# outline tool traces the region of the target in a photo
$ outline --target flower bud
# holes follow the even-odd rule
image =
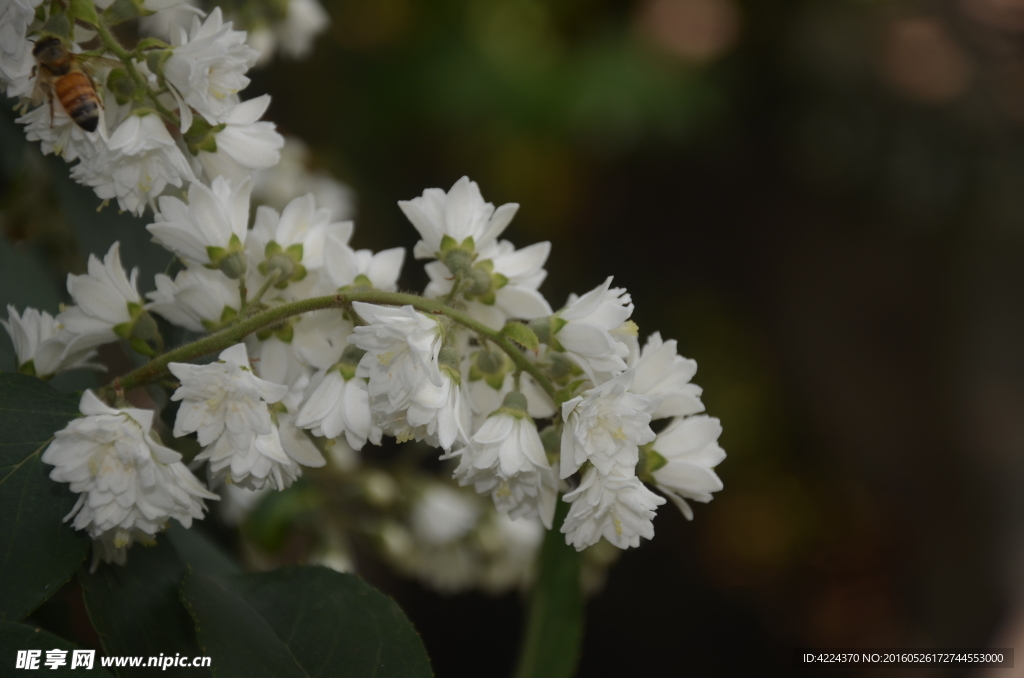
[[[132,100],[135,93],[136,87],[135,82],[130,78],[125,70],[120,67],[111,71],[107,79],[107,89],[113,93],[119,104],[125,104]]]
[[[505,362],[505,357],[504,353],[497,351],[492,351],[484,349],[476,353],[475,358],[475,365],[479,371],[485,374],[496,374],[500,372],[504,372]]]
[[[40,38],[48,34],[63,38],[70,38],[71,25],[64,13],[50,15],[40,32]]]
[[[440,350],[438,358],[438,363],[441,368],[445,368],[457,375],[459,372],[459,365],[461,357],[460,353],[457,347],[450,345],[445,345]]]
[[[654,485],[655,481],[652,474],[656,471],[665,466],[668,462],[665,457],[653,449],[654,442],[639,447],[639,459],[634,471],[640,480]]]
[[[513,390],[506,395],[503,401],[501,409],[510,413],[519,418],[526,415],[528,405],[526,397],[522,393]]]
[[[551,345],[552,337],[552,322],[555,316],[546,316],[548,317],[537,318],[529,321],[528,325],[534,332],[541,343]]]
[[[472,283],[466,291],[466,295],[480,297],[487,295],[492,289],[492,281],[491,274],[482,267],[477,266],[470,269],[468,275],[468,279]]]
[[[233,252],[218,262],[217,268],[229,278],[234,280],[240,278],[245,274],[247,267],[247,260],[243,252]]]
[[[115,24],[134,19],[143,14],[142,0],[115,0],[103,13],[103,18],[110,24]],[[153,13],[146,11],[147,15]]]
[[[467,274],[471,272],[472,265],[475,258],[475,254],[460,248],[454,248],[443,254],[443,262],[452,274],[456,275],[460,273]]]

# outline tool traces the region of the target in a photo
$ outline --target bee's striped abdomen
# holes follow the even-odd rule
[[[71,119],[84,130],[91,132],[96,130],[99,117],[99,102],[95,91],[89,79],[83,72],[73,71],[59,78],[54,83],[54,91],[61,104]]]

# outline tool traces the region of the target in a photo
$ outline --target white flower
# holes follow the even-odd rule
[[[617,330],[622,331],[634,308],[629,295],[623,288],[610,288],[612,279],[610,276],[603,284],[578,298],[571,297],[566,306],[555,314],[552,329],[557,348],[563,350],[593,379],[600,376],[610,376],[621,372],[626,369],[625,357],[630,353],[628,345],[612,334]]]
[[[381,251],[375,254],[370,250],[354,250],[337,234],[331,234],[326,237],[325,246],[324,269],[334,289],[355,284],[358,277],[365,278],[360,282],[368,283],[377,289],[390,292],[396,291],[398,278],[404,261],[405,249],[400,247]]]
[[[302,315],[292,326],[293,335],[290,344],[292,351],[302,362],[319,370],[329,369],[339,361],[348,345],[348,339],[352,331],[352,322],[346,319],[340,310],[329,310]]]
[[[491,519],[481,524],[476,533],[481,549],[487,557],[479,575],[481,588],[492,595],[501,593],[511,588],[528,583],[536,563],[537,552],[541,545],[545,534],[544,526],[538,520],[512,519],[508,515],[500,514],[490,515]]]
[[[275,335],[262,340],[254,335],[250,335],[247,339],[247,346],[258,375],[262,378],[273,383],[291,386],[305,378],[307,386],[308,381],[313,371],[297,356],[291,343],[287,343]]]
[[[266,23],[261,23],[250,28],[247,33],[247,43],[259,53],[255,67],[261,67],[266,66],[273,58],[277,40],[272,29]]]
[[[485,289],[479,289],[475,286],[466,288],[462,295],[468,302],[467,312],[474,318],[495,329],[500,329],[510,317],[528,320],[551,315],[551,307],[538,290],[547,273],[543,268],[550,252],[550,242],[537,243],[517,251],[509,241],[500,241],[478,249],[478,255],[473,274],[489,281]],[[447,294],[453,285],[454,277],[445,264],[440,261],[431,261],[424,267],[431,280],[424,294],[429,297],[438,297]]]
[[[326,461],[315,445],[300,427],[295,423],[304,394],[309,386],[309,377],[303,374],[290,382],[286,396],[273,409],[272,418],[276,426],[275,431],[279,438],[281,447],[291,460],[304,466],[319,467],[326,465]]]
[[[638,394],[661,397],[663,401],[653,415],[654,419],[695,414],[705,409],[700,399],[702,388],[690,382],[697,369],[696,362],[677,355],[677,342],[673,340],[663,342],[659,333],[655,332],[649,337],[638,357],[630,360],[630,367],[635,368],[635,378],[630,391]]]
[[[227,436],[222,436],[195,457],[195,461],[209,461],[208,471],[211,483],[227,482],[246,489],[257,490],[267,487],[277,490],[282,490],[290,486],[301,474],[300,466],[285,452],[278,428],[272,425],[268,433],[255,435],[245,447],[235,447]]]
[[[191,8],[194,13],[202,14],[198,9],[192,6],[188,0],[143,0],[139,5],[139,9],[141,9],[143,14],[161,12],[166,10],[184,7]],[[115,0],[93,0],[93,3],[99,8],[104,10],[108,8],[113,4]]]
[[[106,142],[102,137],[106,130],[102,127],[93,132],[87,132],[73,122],[59,103],[54,103],[52,116],[50,102],[45,101],[40,105],[19,118],[15,121],[25,126],[26,139],[30,141],[40,141],[41,151],[45,154],[55,154],[70,163],[81,158],[94,158],[106,152]]]
[[[551,529],[557,494],[557,481],[549,463],[534,421],[527,415],[525,398],[519,392],[512,392],[507,396],[503,407],[492,414],[472,437],[466,447],[452,454],[460,456],[460,463],[454,474],[461,485],[473,484],[478,493],[491,495],[498,511],[509,514],[513,518],[539,518],[547,528]]]
[[[330,23],[330,17],[317,0],[288,0],[287,9],[285,19],[274,27],[277,40],[280,44],[279,49],[284,55],[293,59],[304,59],[311,53],[315,37],[326,30]]]
[[[146,7],[156,13],[139,18],[139,31],[144,35],[158,38],[167,42],[171,41],[172,37],[180,27],[187,30],[196,14],[202,16],[202,11],[196,5],[195,0],[181,0],[159,10],[152,7]],[[145,2],[144,6],[153,3]]]
[[[265,261],[268,254],[268,248],[294,258],[294,264],[301,264],[304,269],[321,269],[324,264],[325,237],[331,233],[346,243],[354,229],[352,222],[332,222],[330,210],[318,209],[312,193],[290,201],[281,214],[266,206],[261,206],[257,209],[254,227],[250,233],[247,248],[251,262],[257,265]]]
[[[386,556],[402,571],[426,583],[437,590],[448,593],[463,590],[474,585],[480,573],[481,564],[478,550],[475,543],[476,530],[481,520],[482,507],[475,494],[459,491],[449,486],[430,482],[415,499],[409,515],[409,529],[392,522],[385,523],[379,532]]]
[[[197,461],[209,461],[209,473],[214,483],[223,480],[250,489],[259,489],[268,484],[276,489],[284,489],[301,474],[295,459],[286,450],[286,446],[311,465],[323,465],[323,460],[314,448],[312,455],[297,437],[290,419],[285,426],[273,419],[268,405],[285,399],[289,392],[288,386],[269,382],[253,374],[244,344],[237,344],[221,353],[219,362],[206,365],[171,363],[167,366],[182,383],[171,400],[183,401],[175,422],[174,435],[178,437],[196,431],[200,444],[208,447],[196,457]],[[287,411],[287,405],[283,403],[282,415]],[[305,389],[305,381],[297,389]]]
[[[8,305],[8,320],[0,322],[11,337],[16,356],[18,370],[43,378],[65,371],[82,368],[103,369],[102,366],[88,362],[96,355],[87,345],[84,349],[74,341],[74,336],[62,331],[63,327],[54,317],[44,311],[28,308],[19,316],[14,306]]]
[[[413,307],[391,308],[356,302],[353,309],[368,325],[356,327],[349,342],[367,352],[360,361],[356,376],[367,378],[374,423],[386,433],[397,437],[400,442],[413,438],[439,445],[448,451],[457,440],[466,441],[466,427],[469,420],[468,404],[462,396],[457,367],[447,366],[442,370],[439,361],[444,334],[436,319],[416,311]]]
[[[310,153],[306,144],[295,136],[286,136],[279,162],[270,168],[258,171],[254,175],[253,198],[259,202],[280,211],[290,201],[309,192],[313,193],[317,206],[330,210],[334,221],[350,220],[355,214],[355,196],[352,189],[325,172],[309,170]]]
[[[448,193],[436,188],[424,190],[422,196],[409,201],[400,201],[399,206],[422,238],[414,247],[414,255],[417,259],[434,258],[441,249],[442,239],[446,236],[454,240],[455,244],[462,245],[467,238],[472,238],[475,249],[479,251],[497,239],[508,225],[518,209],[518,204],[510,203],[495,209],[491,203],[484,202],[477,184],[464,177],[455,183]]]
[[[0,80],[5,84],[8,96],[13,97],[28,95],[31,91],[31,83],[30,78],[35,61],[32,52],[33,44],[26,39],[27,29],[34,19],[35,10],[42,0],[0,0]]]
[[[640,537],[651,539],[654,533],[652,520],[655,514],[656,507],[665,503],[665,499],[653,493],[635,476],[616,472],[610,475],[603,475],[595,468],[591,468],[584,476],[580,485],[576,490],[564,496],[564,500],[573,504],[560,531],[566,535],[566,541],[579,551],[598,542],[602,536],[611,543],[621,549],[639,546]]]
[[[273,491],[269,486],[259,490],[252,490],[229,484],[219,488],[222,500],[219,506],[219,514],[222,521],[228,525],[235,527],[240,526],[245,519],[268,494]]]
[[[221,352],[218,362],[202,365],[171,362],[167,368],[180,380],[181,385],[172,396],[172,401],[182,401],[174,426],[173,434],[176,438],[196,431],[200,445],[207,446],[222,437],[227,438],[230,444],[237,449],[247,448],[257,434],[271,433],[272,425],[267,405],[281,400],[287,393],[288,387],[259,379],[252,371],[244,344],[237,344]]]
[[[188,262],[203,265],[216,263],[231,251],[242,251],[248,228],[249,205],[252,182],[247,178],[235,185],[224,177],[216,177],[209,188],[198,180],[191,183],[188,193],[188,204],[172,196],[163,196],[158,199],[159,210],[154,216],[154,222],[147,226],[155,241]]]
[[[83,157],[81,162],[71,168],[71,176],[81,183],[92,187],[101,199],[117,199],[120,209],[141,215],[148,203],[161,194],[168,185],[179,187],[195,178],[184,155],[168,132],[161,117],[154,112],[143,115],[129,115],[112,133],[107,144],[107,151],[94,158]]]
[[[233,106],[223,120],[225,127],[214,135],[216,152],[200,150],[196,158],[208,178],[224,176],[237,183],[250,176],[253,171],[269,168],[278,162],[284,139],[276,130],[274,123],[260,120],[270,103],[270,95],[264,95]]]
[[[146,294],[151,301],[145,308],[160,315],[172,323],[196,332],[212,331],[236,317],[240,307],[240,296],[237,283],[227,278],[222,272],[201,267],[183,269],[173,280],[165,274],[156,274],[155,279],[156,290]]]
[[[373,425],[366,382],[361,378],[355,376],[355,363],[343,362],[318,374],[311,383],[312,391],[299,410],[295,425],[304,428],[311,429],[315,435],[333,439],[344,433],[348,443],[354,450],[360,450],[368,440],[379,445],[381,441],[381,429]]]
[[[561,461],[560,477],[566,478],[588,461],[604,475],[610,474],[615,467],[633,469],[638,461],[638,447],[654,440],[655,435],[650,426],[651,416],[661,403],[660,398],[639,395],[629,391],[635,373],[631,370],[562,404],[563,428],[560,453]]]
[[[232,22],[223,23],[221,8],[215,7],[204,22],[195,16],[188,34],[181,26],[173,26],[171,38],[173,50],[163,65],[163,72],[167,80],[184,100],[183,113],[189,105],[211,123],[225,122],[235,106],[234,96],[250,83],[245,73],[256,61],[258,53],[247,45],[245,32],[232,30]],[[190,125],[183,119],[183,129],[187,131]]]
[[[181,462],[180,455],[159,443],[151,430],[154,412],[132,408],[114,409],[104,404],[90,391],[85,391],[80,402],[80,411],[86,416],[72,421],[60,431],[42,455],[42,461],[55,467],[49,475],[54,481],[70,483],[70,490],[81,494],[68,518],[74,517],[73,526],[105,544],[96,553],[106,560],[124,560],[124,551],[132,541],[151,540],[172,517],[188,528],[193,518],[201,518],[206,507],[202,500],[218,498],[199,483]]]
[[[132,323],[142,310],[143,302],[137,290],[138,269],[132,269],[130,279],[126,274],[119,257],[119,242],[114,242],[102,262],[94,255],[90,255],[87,275],[68,275],[67,288],[75,304],[58,315],[57,319],[72,335],[78,335],[76,345],[82,348],[93,347],[116,340],[119,336],[127,337],[130,332]]]
[[[688,520],[693,518],[692,510],[685,500],[689,499],[706,503],[712,499],[712,493],[722,490],[723,484],[713,469],[726,458],[726,454],[717,441],[722,431],[720,421],[716,418],[700,415],[673,420],[657,437],[647,450],[648,456],[653,452],[660,456],[652,474],[656,487],[673,501]]]
[[[451,543],[464,537],[475,527],[480,514],[480,506],[464,493],[439,483],[431,483],[422,493],[412,507],[410,518],[411,527],[415,538],[430,545],[439,545]]]

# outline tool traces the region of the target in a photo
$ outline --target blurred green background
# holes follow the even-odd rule
[[[333,24],[306,62],[278,61],[256,74],[247,94],[275,97],[267,118],[310,144],[317,164],[352,186],[359,198],[353,245],[378,249],[416,241],[395,203],[469,174],[493,203],[519,202],[522,208],[506,235],[517,245],[553,241],[544,291],[555,307],[611,275],[632,293],[641,330],[679,339],[681,352],[697,360],[708,412],[724,422],[723,491],[689,523],[668,505],[659,512],[655,540],[624,554],[590,607],[580,676],[794,674],[792,647],[1012,647],[1024,634],[1021,564],[1024,553],[1024,91],[1024,0],[645,0],[633,3],[596,0],[327,0]],[[63,164],[29,150],[6,118],[4,129],[3,295],[26,304],[16,272],[21,257],[37,257],[57,280],[142,224],[95,211],[90,196],[67,182]],[[396,596],[423,635],[438,676],[502,676],[511,672],[522,614],[517,596],[439,595],[380,571],[373,582]],[[165,263],[134,235],[143,265],[145,278]],[[409,264],[403,284],[421,289],[426,276]],[[969,675],[963,668],[942,668],[912,675]]]

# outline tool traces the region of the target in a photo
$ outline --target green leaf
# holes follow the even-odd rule
[[[0,374],[0,621],[18,621],[34,610],[71,577],[85,557],[90,544],[88,537],[61,522],[74,506],[77,497],[67,489],[67,485],[50,480],[48,474],[52,467],[41,462],[41,453],[55,432],[78,414],[77,397],[62,396],[40,379],[19,374]]]
[[[247,517],[244,526],[245,533],[263,549],[273,552],[281,548],[289,533],[300,520],[307,519],[322,505],[324,498],[320,491],[303,479],[284,490],[266,494]]]
[[[537,334],[528,326],[524,324],[515,322],[508,322],[502,330],[502,334],[528,350],[535,352],[539,350],[539,340]]]
[[[175,521],[166,531],[166,536],[175,548],[180,560],[193,570],[214,575],[232,575],[240,573],[240,569],[231,558],[199,531],[195,524],[188,530]]]
[[[162,535],[152,547],[137,545],[130,549],[125,566],[103,564],[92,575],[83,569],[80,574],[87,610],[107,654],[113,656],[140,656],[175,655],[198,656],[204,654],[199,648],[191,619],[178,598],[178,586],[187,568],[170,542]],[[208,669],[171,667],[160,675],[198,678],[211,676]],[[153,670],[145,667],[120,667],[117,672],[121,678],[153,676]]]
[[[384,678],[415,678],[432,676],[429,661],[416,631],[395,603],[354,576],[319,567],[291,567],[266,573],[221,578],[190,572],[182,583],[182,597],[194,619],[203,653],[215,657],[218,677],[228,678],[270,675],[281,678],[350,676]]]
[[[555,528],[546,533],[539,560],[539,572],[531,594],[527,617],[527,625],[516,678],[571,678],[575,673],[583,637],[584,607],[580,581],[580,566],[581,554],[568,544],[558,529],[568,512],[569,504],[559,499],[554,520]]]
[[[38,669],[44,671],[46,676],[84,678],[112,678],[111,674],[100,666],[100,659],[94,655],[92,669],[80,668],[71,669],[73,651],[80,648],[67,641],[43,630],[27,625],[8,622],[0,622],[0,666],[13,670],[10,676],[21,672],[14,669],[19,650],[40,650]],[[53,670],[44,665],[47,650],[63,650],[68,653],[64,656],[65,665]]]

